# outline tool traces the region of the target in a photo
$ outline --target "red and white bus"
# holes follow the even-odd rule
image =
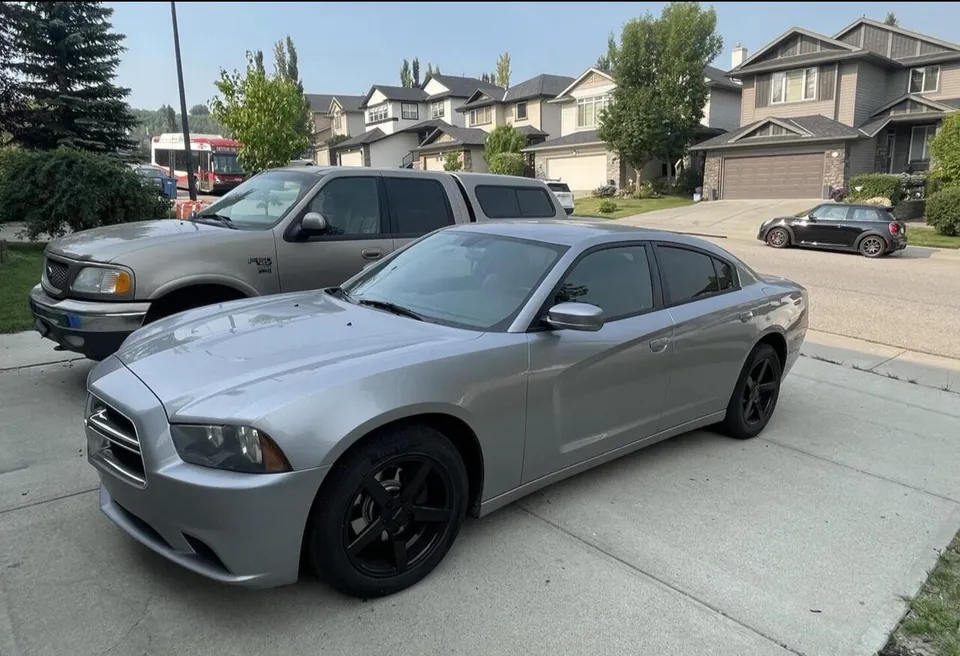
[[[188,185],[187,172],[192,169],[196,178],[198,192],[207,193],[219,193],[228,191],[245,180],[246,176],[240,167],[237,156],[239,145],[238,141],[218,135],[191,134],[190,147],[192,152],[193,166],[188,165],[183,137],[181,133],[166,133],[152,137],[151,158],[152,163],[170,171],[171,176],[176,178],[178,187],[186,189]]]

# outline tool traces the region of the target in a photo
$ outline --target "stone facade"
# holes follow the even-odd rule
[[[719,198],[721,160],[721,156],[717,155],[711,155],[705,158],[703,181],[703,200],[711,200],[715,198]]]
[[[611,150],[607,150],[606,157],[606,178],[604,182],[611,180],[619,187],[623,185],[621,159],[618,153]]]
[[[827,192],[828,198],[830,190],[846,186],[849,172],[849,164],[846,147],[840,147],[835,149],[827,150],[825,154],[824,175],[823,184]]]

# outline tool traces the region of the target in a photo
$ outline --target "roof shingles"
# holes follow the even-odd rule
[[[750,147],[760,145],[785,144],[807,141],[846,140],[858,138],[861,134],[859,130],[820,115],[812,115],[802,117],[788,118],[770,117],[722,134],[691,147],[695,151],[705,151],[718,148]],[[765,123],[773,120],[796,129],[796,133],[766,137],[751,137],[739,138],[752,132]]]

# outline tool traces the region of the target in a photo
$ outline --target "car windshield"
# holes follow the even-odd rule
[[[363,272],[343,288],[350,300],[355,303],[374,302],[387,303],[413,313],[427,321],[474,330],[504,331],[516,317],[537,288],[568,247],[544,242],[512,238],[478,232],[446,229],[421,239],[386,261]]]
[[[243,172],[239,164],[237,155],[233,153],[214,153],[212,156],[212,169],[215,174],[234,175],[242,175]]]
[[[228,220],[234,227],[250,229],[265,229],[276,225],[320,180],[321,176],[314,173],[307,173],[279,170],[274,170],[261,173],[239,185],[216,202],[198,211],[198,218],[202,220],[204,216],[214,216]]]
[[[136,169],[136,173],[142,177],[149,178],[161,178],[166,177],[163,172],[157,169],[150,167],[143,167]]]

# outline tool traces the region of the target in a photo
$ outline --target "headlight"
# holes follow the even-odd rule
[[[257,429],[249,426],[191,425],[171,425],[171,436],[180,457],[186,462],[197,465],[246,473],[281,473],[292,469],[285,455],[269,436]]]
[[[119,295],[125,295],[132,291],[133,287],[131,274],[122,270],[97,267],[85,267],[78,273],[71,286],[73,291],[92,294]]]

